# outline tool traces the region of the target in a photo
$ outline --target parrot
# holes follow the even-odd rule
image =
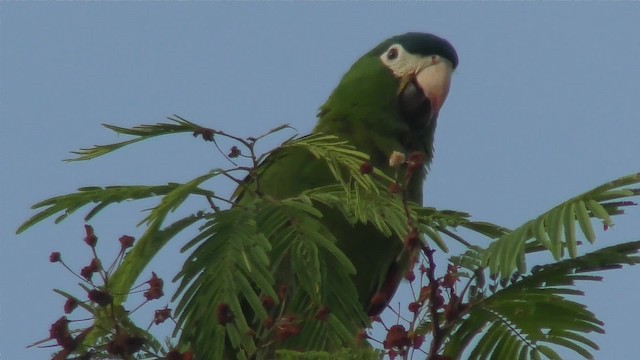
[[[452,75],[458,64],[458,56],[455,49],[447,40],[430,33],[410,32],[388,38],[360,57],[343,76],[317,114],[317,123],[311,132],[334,135],[370,157],[370,164],[392,177],[396,169],[389,164],[389,156],[396,151],[405,154],[418,151],[425,154],[424,167],[413,176],[407,185],[408,201],[422,204],[423,182],[433,155],[434,134],[439,113],[449,93]],[[402,254],[404,246],[401,239],[384,234],[371,224],[351,223],[335,209],[319,206],[322,213],[321,221],[336,239],[336,245],[352,263],[356,272],[350,275],[361,306],[360,312],[369,316],[377,316],[385,309],[410,266],[410,261]],[[254,176],[258,177],[261,195],[277,199],[284,199],[297,196],[307,190],[338,183],[323,161],[316,159],[307,151],[301,148],[282,148],[268,155]],[[281,268],[275,273],[276,283],[288,283],[288,293],[295,293],[291,279],[292,268]],[[239,188],[236,203],[247,201],[251,196]],[[311,350],[333,350],[325,343],[313,345]],[[355,321],[354,329],[368,327],[367,321]],[[294,342],[289,348],[300,349],[301,345]],[[245,182],[250,184],[254,180],[250,174]],[[327,300],[328,309],[332,307],[331,300]]]

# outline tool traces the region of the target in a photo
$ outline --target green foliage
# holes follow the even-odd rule
[[[379,187],[374,180],[372,176],[365,175],[360,172],[360,168],[363,163],[369,160],[369,156],[357,150],[346,141],[342,140],[335,136],[321,133],[315,133],[301,138],[293,142],[284,143],[283,147],[301,147],[307,150],[317,158],[325,161],[329,168],[335,179],[339,180],[343,186],[348,188],[352,186],[361,191],[373,192],[375,194],[379,194]],[[392,180],[387,177],[379,170],[375,168],[374,172],[377,177],[381,177],[390,182]],[[342,174],[346,170],[349,175]]]
[[[364,348],[362,349],[343,349],[343,350],[331,353],[319,351],[300,352],[288,350],[277,350],[277,360],[376,360],[383,359],[383,354],[381,351],[369,348]]]
[[[43,220],[62,212],[55,220],[57,224],[79,209],[91,203],[98,203],[98,205],[92,208],[83,219],[88,222],[103,209],[113,204],[128,200],[138,200],[160,196],[169,196],[169,199],[176,196],[183,197],[190,194],[197,195],[212,196],[214,192],[193,187],[192,183],[181,185],[174,182],[166,185],[150,186],[118,186],[96,187],[82,187],[75,193],[54,197],[40,202],[32,206],[32,209],[46,208],[33,216],[18,228],[17,233],[21,233],[28,228]],[[154,209],[156,212],[145,220],[160,219],[160,213],[167,213],[159,209]],[[180,204],[169,201],[163,201],[167,204],[174,205],[173,209]]]
[[[189,132],[193,133],[195,136],[199,134],[205,135],[204,131],[208,130],[190,122],[176,115],[172,117],[168,118],[172,123],[160,123],[152,125],[142,125],[131,128],[118,127],[113,125],[103,124],[103,126],[119,134],[124,135],[133,136],[133,139],[123,142],[105,145],[98,145],[91,148],[71,152],[79,156],[66,161],[78,161],[89,160],[110,153],[123,147],[129,145],[158,136]]]
[[[525,253],[537,250],[542,247],[550,251],[555,259],[559,260],[565,256],[565,249],[572,258],[577,257],[577,247],[579,243],[576,232],[576,222],[584,237],[592,244],[595,240],[595,234],[591,224],[591,218],[598,218],[606,228],[613,224],[611,216],[623,213],[622,207],[636,204],[626,199],[639,195],[640,190],[636,188],[625,188],[625,186],[640,184],[640,174],[633,174],[609,182],[577,196],[559,205],[530,221],[503,235],[489,246],[483,260],[488,266],[493,274],[497,274],[503,278],[508,278],[516,269],[521,273],[526,271]]]
[[[441,337],[444,354],[458,359],[466,351],[472,359],[520,359],[559,358],[554,349],[565,347],[588,359],[597,345],[584,334],[603,331],[601,322],[575,299],[583,293],[572,287],[577,281],[602,279],[589,273],[639,262],[640,242],[624,243],[578,257],[581,238],[593,244],[596,239],[592,219],[611,227],[613,215],[618,215],[640,191],[630,186],[640,184],[640,174],[622,177],[570,199],[513,230],[492,223],[473,221],[468,213],[422,207],[406,203],[386,189],[395,181],[377,169],[363,173],[361,167],[369,158],[335,136],[320,134],[285,141],[280,147],[261,155],[253,153],[255,142],[286,127],[278,127],[257,138],[242,139],[195,124],[176,116],[168,123],[127,128],[104,125],[117,133],[135,137],[131,140],[78,151],[76,160],[92,159],[131,144],[157,136],[189,132],[215,142],[215,137],[225,136],[240,143],[251,165],[212,171],[183,184],[87,187],[37,203],[32,208],[40,210],[17,229],[19,233],[51,216],[58,223],[85,206],[91,206],[84,218],[87,222],[113,203],[159,197],[159,201],[139,222],[145,231],[109,279],[116,316],[105,316],[89,306],[82,305],[95,316],[94,328],[83,342],[88,347],[110,340],[113,322],[133,333],[146,336],[151,349],[161,352],[161,344],[130,322],[124,309],[129,291],[158,252],[170,241],[185,241],[181,235],[186,228],[199,224],[199,233],[182,247],[188,258],[174,280],[180,282],[175,296],[177,324],[174,335],[180,336],[180,347],[196,349],[207,358],[266,358],[277,355],[279,359],[377,359],[383,352],[355,347],[358,324],[368,323],[350,276],[356,269],[338,247],[330,229],[323,223],[320,208],[333,208],[353,224],[369,223],[386,235],[403,239],[409,231],[407,223],[412,223],[425,237],[424,245],[433,244],[447,253],[449,239],[462,243],[468,250],[449,260],[460,269],[459,276],[467,282],[461,294],[460,312],[443,320],[441,331],[433,335],[434,318],[426,315],[416,332]],[[258,187],[262,164],[268,164],[285,148],[301,148],[326,164],[337,184],[310,189],[295,197],[280,199],[261,196]],[[238,183],[240,190],[230,199],[219,198],[205,183],[219,175]],[[526,255],[543,250],[549,251],[557,262],[527,270]],[[204,206],[193,210],[186,217],[170,222],[166,218],[191,198],[202,198]],[[486,249],[458,235],[457,228],[491,241]],[[242,170],[255,184],[251,185],[229,175]],[[281,283],[294,284],[297,291],[291,294],[276,285]],[[279,330],[297,330],[297,336],[280,338]],[[235,205],[220,210],[215,201]],[[281,313],[285,303],[294,317]],[[285,351],[280,348],[314,350],[307,352]],[[323,306],[333,304],[329,312],[323,313]],[[73,298],[69,293],[60,292],[64,297]]]
[[[515,279],[498,291],[482,296],[479,301],[471,301],[465,317],[452,325],[448,337],[449,341],[445,347],[445,354],[456,358],[460,356],[475,337],[480,335],[480,340],[470,353],[469,359],[536,359],[544,356],[550,359],[559,358],[549,346],[557,345],[570,349],[585,358],[593,358],[587,348],[598,350],[597,345],[582,334],[593,332],[603,333],[602,322],[582,305],[566,297],[585,295],[580,291],[572,288],[577,281],[599,281],[603,278],[587,273],[619,268],[624,264],[635,264],[640,262],[640,256],[635,255],[640,249],[640,241],[612,246],[578,257],[543,266],[534,267],[530,275]]]

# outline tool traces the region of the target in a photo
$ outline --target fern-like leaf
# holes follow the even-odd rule
[[[142,125],[131,128],[126,128],[107,124],[103,124],[104,127],[122,135],[134,136],[133,139],[117,143],[102,145],[97,145],[91,148],[72,151],[72,153],[78,155],[76,158],[68,159],[65,161],[84,161],[108,154],[125,146],[129,145],[158,136],[175,134],[178,133],[191,132],[195,135],[200,134],[205,134],[208,130],[213,136],[213,130],[204,128],[178,116],[168,117],[171,123],[160,123],[152,125]]]
[[[636,204],[627,199],[640,195],[640,189],[624,187],[640,183],[640,174],[633,174],[615,180],[590,190],[563,203],[512,231],[505,234],[491,244],[484,254],[484,259],[492,274],[498,274],[503,278],[508,278],[516,269],[521,272],[525,272],[524,254],[537,250],[541,247],[548,249],[556,260],[563,259],[566,250],[571,258],[577,255],[577,227],[588,242],[595,242],[595,237],[591,222],[592,218],[600,219],[605,227],[612,226],[611,216],[623,213],[622,207]]]
[[[91,203],[97,203],[97,206],[91,209],[83,219],[87,222],[102,210],[110,205],[128,200],[139,200],[159,196],[164,196],[170,194],[182,193],[187,189],[190,194],[209,197],[215,194],[211,191],[191,186],[183,187],[183,184],[174,183],[170,183],[166,185],[146,186],[137,185],[125,186],[91,187],[78,188],[78,192],[51,198],[40,202],[32,206],[32,209],[46,208],[25,221],[18,229],[16,233],[21,233],[32,226],[61,212],[63,213],[56,218],[55,223],[58,223],[65,219],[79,209]],[[212,173],[203,176],[208,177],[216,174]]]
[[[482,333],[480,340],[468,359],[533,359],[545,357],[551,359],[559,358],[551,346],[559,346],[572,350],[584,358],[592,358],[589,349],[598,349],[596,344],[582,335],[592,332],[603,333],[602,322],[583,305],[568,299],[567,296],[584,295],[581,291],[572,288],[576,281],[598,281],[603,278],[588,273],[623,267],[624,264],[635,264],[640,262],[640,256],[636,255],[640,249],[640,241],[608,247],[589,254],[543,266],[533,267],[531,274],[508,285],[491,295],[472,303],[465,316],[456,324],[448,324],[450,331],[444,353],[454,358],[460,358],[472,339]]]

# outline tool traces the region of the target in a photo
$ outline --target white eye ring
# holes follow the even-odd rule
[[[386,58],[388,61],[392,61],[397,60],[400,54],[398,48],[394,46],[391,46],[393,47],[389,48],[386,54]]]

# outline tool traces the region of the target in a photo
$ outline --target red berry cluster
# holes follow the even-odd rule
[[[430,279],[433,274],[432,256],[433,250],[423,249],[424,256],[416,269],[408,271],[404,277],[409,283],[414,293],[414,301],[408,304],[407,308],[411,316],[407,317],[402,316],[399,309],[392,309],[398,316],[398,323],[388,327],[382,322],[379,316],[372,317],[370,321],[382,323],[386,330],[386,338],[380,342],[389,359],[413,359],[415,352],[421,352],[419,359],[429,354],[422,348],[425,343],[425,336],[429,334],[433,337],[430,341],[436,341],[435,337],[442,335],[441,325],[436,329],[431,319],[434,314],[448,323],[457,321],[469,305],[463,304],[456,290],[456,285],[459,281],[459,267],[449,264],[446,272],[442,277]],[[448,360],[446,356],[434,354],[429,359]],[[361,342],[370,337],[364,331],[357,339]],[[431,329],[418,325],[423,324],[426,320],[431,323]],[[412,240],[409,234],[405,240],[405,245]]]
[[[124,258],[128,249],[133,247],[135,240],[132,236],[124,235],[119,238],[120,250],[110,267],[105,269],[97,254],[96,249],[98,238],[92,226],[84,225],[85,235],[83,241],[90,247],[93,256],[89,264],[83,267],[78,274],[71,269],[62,259],[60,252],[52,252],[49,257],[49,261],[53,263],[59,263],[85,283],[86,301],[68,294],[64,307],[65,314],[70,314],[80,306],[91,314],[91,320],[97,321],[98,314],[102,317],[113,318],[113,327],[109,329],[110,335],[104,337],[106,342],[99,344],[91,344],[91,348],[83,344],[86,337],[93,329],[93,325],[81,329],[71,330],[68,324],[85,320],[69,320],[65,315],[52,324],[49,331],[49,338],[44,341],[53,340],[62,349],[54,355],[53,360],[80,359],[86,359],[108,357],[130,358],[146,346],[146,338],[131,334],[126,330],[127,326],[119,322],[121,316],[114,315],[114,296],[109,288],[109,278]],[[164,281],[153,272],[150,279],[132,290],[147,284],[149,289],[133,291],[131,293],[142,292],[145,299],[142,304],[126,313],[130,314],[149,301],[161,298],[164,294],[163,289]],[[192,360],[194,355],[190,352],[180,352],[172,349],[163,356],[158,356],[157,359],[184,360]],[[166,308],[157,310],[151,323],[158,325],[172,318],[171,309]],[[94,279],[97,275],[99,282]]]

